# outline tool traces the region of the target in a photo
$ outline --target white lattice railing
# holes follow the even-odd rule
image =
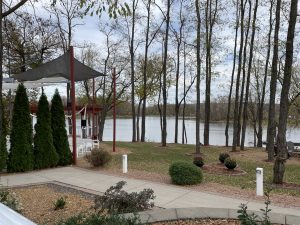
[[[38,225],[34,223],[20,214],[16,212],[8,207],[0,203],[0,225]]]

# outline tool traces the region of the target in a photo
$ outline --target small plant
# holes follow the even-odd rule
[[[229,157],[225,159],[224,165],[230,170],[231,170],[235,169],[237,165],[236,160]]]
[[[10,192],[6,189],[2,188],[0,188],[0,202],[10,208],[19,213],[21,213],[22,209],[22,206],[19,201],[15,193],[14,192]]]
[[[122,189],[126,183],[125,181],[120,181],[114,186],[112,186],[108,189],[106,191],[103,196],[97,196],[95,199],[95,209],[99,209],[99,212],[103,212],[107,210],[108,213],[128,213],[142,211],[153,208],[155,203],[149,201],[156,199],[155,198],[153,189],[145,189],[138,193],[136,192],[128,193]]]
[[[203,167],[204,163],[204,161],[202,157],[195,157],[193,161],[193,164],[199,167]]]
[[[256,221],[258,217],[258,216],[253,213],[252,214],[248,214],[247,209],[248,208],[247,205],[242,203],[239,207],[241,208],[237,211],[239,213],[238,218],[241,222],[242,225],[257,225]]]
[[[55,203],[54,204],[54,210],[58,210],[63,209],[65,208],[66,202],[65,198],[61,197],[62,198],[57,199]]]
[[[103,166],[107,164],[112,158],[111,154],[103,149],[101,148],[95,148],[93,149],[92,149],[91,153],[85,156],[86,159],[92,166],[97,167]]]
[[[196,166],[192,164],[185,162],[174,162],[169,168],[169,174],[171,177],[171,179],[174,184],[183,185],[191,185],[201,183],[203,178],[202,171]]]
[[[231,156],[227,153],[220,153],[219,157],[219,161],[222,163],[224,163],[226,158],[230,157]]]
[[[264,193],[265,199],[265,207],[264,209],[260,209],[263,213],[263,218],[262,225],[271,225],[271,224],[270,220],[269,215],[268,215],[271,210],[269,207],[271,203],[270,198],[270,194],[272,190],[270,187],[267,187]]]

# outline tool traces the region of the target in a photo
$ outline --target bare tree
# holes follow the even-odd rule
[[[285,163],[287,156],[286,135],[287,121],[289,105],[289,93],[291,81],[292,69],[293,63],[294,45],[295,29],[297,17],[298,0],[291,0],[289,23],[287,36],[286,43],[286,53],[284,71],[284,75],[281,93],[280,105],[280,109],[279,120],[277,141],[278,145],[278,151],[273,170],[274,174],[273,175],[273,182],[277,184],[282,184],[285,170]]]

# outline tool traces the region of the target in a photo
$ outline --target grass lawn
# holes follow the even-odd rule
[[[204,173],[204,182],[210,182],[235,186],[245,189],[255,189],[255,170],[258,166],[264,168],[264,176],[265,184],[271,183],[273,174],[273,163],[265,162],[267,155],[263,149],[253,148],[247,148],[246,151],[234,152],[230,152],[232,148],[220,147],[201,147],[201,151],[204,155],[205,164],[213,163],[217,163],[220,152],[228,152],[231,156],[231,157],[236,159],[238,164],[247,174],[240,176],[217,175]],[[192,157],[186,153],[194,153],[194,145],[169,144],[166,148],[161,147],[159,143],[139,143],[117,142],[118,147],[126,149],[131,152],[128,156],[128,169],[140,170],[148,172],[157,173],[167,175],[169,166],[172,162],[179,161],[183,161],[192,162]],[[285,182],[292,183],[300,185],[300,159],[286,160]],[[114,168],[120,168],[121,160],[120,155],[113,155],[113,159],[109,167]],[[274,191],[300,196],[300,190],[289,190],[277,189]],[[108,145],[112,145],[112,142],[104,142]]]

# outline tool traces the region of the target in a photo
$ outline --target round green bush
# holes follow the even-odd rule
[[[227,153],[220,153],[219,157],[219,161],[222,163],[224,163],[226,158],[230,157],[231,156]]]
[[[183,185],[189,185],[201,183],[203,178],[202,171],[196,166],[192,164],[185,162],[175,162],[171,164],[169,168],[169,174],[171,177],[171,179],[174,184]]]
[[[193,161],[193,164],[199,167],[203,167],[204,163],[204,161],[202,157],[195,157]]]
[[[235,169],[237,165],[236,160],[229,157],[227,158],[226,158],[224,163],[226,167],[230,170],[231,170]]]
[[[86,155],[86,159],[92,166],[97,167],[103,166],[107,164],[112,158],[111,154],[110,153],[106,151],[101,148],[96,148],[92,149],[90,154]]]

